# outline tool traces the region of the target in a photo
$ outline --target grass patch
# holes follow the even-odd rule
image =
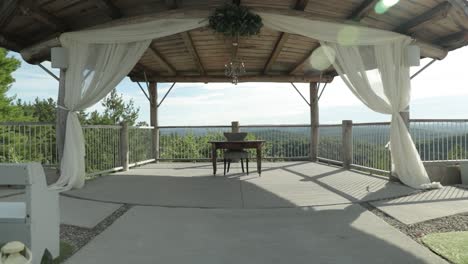
[[[437,233],[429,234],[422,238],[422,242],[431,249],[435,252],[456,264],[468,264],[468,232],[466,231],[464,232],[457,232]]]
[[[71,256],[74,250],[73,246],[65,242],[61,241],[60,244],[60,253],[59,257],[51,262],[54,264],[58,264],[63,262],[63,261]]]

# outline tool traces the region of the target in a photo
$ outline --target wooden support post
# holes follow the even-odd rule
[[[128,125],[126,122],[122,122],[121,124],[120,137],[120,158],[121,164],[123,168],[123,171],[128,171],[129,169],[129,140]]]
[[[239,125],[239,121],[232,121],[231,124],[231,132],[234,133],[239,133],[240,131]]]
[[[410,107],[408,106],[404,111],[400,112],[400,116],[401,116],[408,130],[409,130],[410,124]]]
[[[61,68],[60,73],[59,84],[57,104],[56,115],[56,146],[58,157],[58,161],[60,165],[63,155],[65,139],[66,126],[68,111],[60,107],[64,107],[65,92],[65,88],[66,70]]]
[[[310,85],[310,108],[311,126],[311,130],[310,153],[310,161],[315,162],[317,161],[318,152],[319,134],[319,118],[318,95],[318,86],[316,82],[311,82]]]
[[[148,91],[150,99],[150,119],[151,124],[149,125],[153,126],[152,137],[152,143],[153,141],[152,148],[153,157],[157,162],[159,158],[159,144],[160,146],[158,119],[158,102],[157,83],[155,82],[150,82],[149,84]]]
[[[353,123],[352,120],[343,120],[342,123],[342,148],[343,154],[342,152],[343,160],[343,168],[349,170],[351,167],[352,162],[353,158],[353,152],[352,127]]]

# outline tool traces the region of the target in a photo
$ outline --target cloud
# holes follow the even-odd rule
[[[310,123],[310,109],[289,83],[241,83],[236,86],[229,83],[177,83],[159,110],[160,125],[213,125],[228,124],[233,120],[237,120],[244,124],[253,124]],[[466,103],[468,96],[468,76],[465,65],[468,58],[468,48],[463,48],[450,53],[446,59],[436,62],[412,81],[412,93],[411,116],[417,118],[468,118],[468,107]],[[379,114],[367,109],[349,90],[338,76],[334,81],[327,86],[319,102],[321,123],[339,123],[344,119],[350,119],[356,122],[385,121],[389,120],[388,116]],[[57,97],[58,82],[38,67],[23,62],[21,68],[13,74],[17,80],[8,94],[16,94],[25,101],[32,100],[37,96],[41,98]],[[127,78],[117,86],[117,91],[123,94],[125,100],[133,99],[136,106],[140,107],[140,120],[149,122],[149,102],[138,86]],[[158,88],[159,101],[173,83],[159,83]],[[309,101],[309,84],[295,84],[305,97]],[[99,103],[89,109],[102,111],[102,107]],[[419,68],[412,68],[413,73],[428,62],[424,60]],[[50,62],[43,65],[50,69]],[[142,87],[146,88],[146,84],[142,83]],[[52,70],[58,74],[56,69]]]

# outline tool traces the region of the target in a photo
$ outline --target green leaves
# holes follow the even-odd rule
[[[209,24],[212,29],[219,33],[221,33],[226,36],[234,37],[239,36],[249,36],[258,34],[263,24],[260,16],[253,13],[246,7],[242,6],[238,6],[233,4],[227,4],[224,6],[216,9],[214,13],[209,17]]]
[[[7,57],[7,50],[0,48],[0,121],[24,121],[19,117],[22,117],[22,113],[18,107],[12,105],[11,103],[14,98],[9,98],[6,94],[10,88],[12,83],[15,81],[11,74],[20,67],[20,61],[12,57]]]

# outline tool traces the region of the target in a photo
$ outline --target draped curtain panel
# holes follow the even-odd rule
[[[64,191],[74,188],[83,188],[85,180],[85,144],[81,125],[78,119],[77,112],[93,105],[103,98],[122,81],[138,61],[149,46],[152,40],[158,38],[190,30],[198,27],[205,26],[207,22],[203,22],[199,19],[159,19],[130,25],[126,25],[108,28],[67,33],[61,35],[60,39],[62,46],[68,50],[69,64],[65,85],[65,106],[60,106],[68,111],[67,122],[65,136],[64,152],[61,162],[61,174],[57,182],[50,187]]]
[[[265,26],[278,31],[297,34],[319,40],[326,49],[324,53],[333,64],[344,81],[354,94],[365,104],[374,111],[392,115],[391,138],[392,156],[396,171],[403,183],[415,188],[441,187],[438,183],[431,184],[406,127],[398,113],[409,105],[410,91],[409,68],[405,63],[405,50],[411,41],[409,37],[392,32],[362,27],[354,25],[310,20],[299,16],[289,16],[259,12]],[[84,155],[84,140],[76,112],[87,108],[96,103],[106,95],[125,77],[140,58],[152,40],[205,26],[209,23],[206,18],[166,18],[160,17],[143,20],[134,20],[124,25],[111,26],[90,30],[62,34],[60,38],[62,45],[68,49],[70,66],[67,71],[65,94],[65,108],[69,111],[66,130],[64,156],[61,165],[61,175],[54,187],[63,190],[83,187],[85,178]]]

